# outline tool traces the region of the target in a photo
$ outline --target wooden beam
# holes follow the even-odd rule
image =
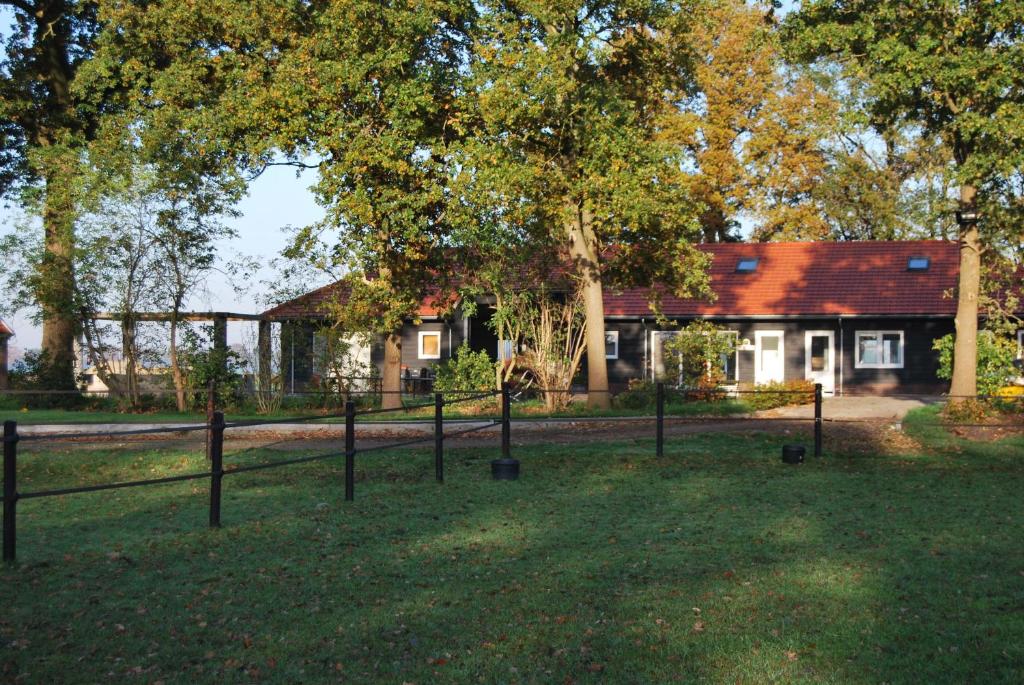
[[[216,321],[220,319],[226,321],[261,321],[265,320],[262,314],[253,314],[229,312],[179,312],[178,321]],[[170,312],[137,312],[130,316],[136,321],[169,322],[174,314]],[[122,313],[110,312],[98,312],[91,317],[95,320],[112,321],[119,321],[126,316]]]
[[[0,390],[5,390],[9,388],[8,361],[8,336],[4,335],[0,335]]]

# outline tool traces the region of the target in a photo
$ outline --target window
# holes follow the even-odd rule
[[[750,258],[740,258],[735,269],[737,273],[751,273],[756,271],[759,262],[759,258],[754,257]]]
[[[606,359],[618,359],[619,353],[619,331],[616,330],[610,331],[605,330],[605,345]]]
[[[930,258],[925,256],[913,256],[908,258],[907,269],[909,271],[927,271],[930,266]]]
[[[422,359],[441,359],[441,332],[419,332],[418,358]]]
[[[904,362],[904,331],[857,331],[856,335],[855,368],[903,368]]]
[[[497,346],[497,357],[499,361],[506,361],[512,359],[515,355],[515,343],[511,340],[499,340]]]
[[[728,382],[738,382],[738,331],[720,331],[717,335],[732,337],[732,353],[722,353],[720,356],[721,367],[724,373],[725,380]]]
[[[1020,359],[1024,359],[1024,329],[1017,331],[1017,343],[1018,341],[1017,358]]]

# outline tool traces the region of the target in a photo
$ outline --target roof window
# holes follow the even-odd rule
[[[751,273],[756,271],[759,262],[759,258],[755,257],[748,258],[740,258],[737,263],[736,270],[737,273]]]
[[[927,271],[930,266],[930,258],[925,256],[913,256],[908,258],[907,267],[907,271]]]

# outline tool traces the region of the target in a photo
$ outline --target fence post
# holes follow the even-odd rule
[[[502,458],[508,459],[511,458],[510,451],[510,401],[511,403],[509,384],[503,381],[501,391],[501,398],[502,404],[501,411],[502,431],[501,442]]]
[[[211,476],[209,526],[213,528],[219,528],[221,524],[220,518],[222,481],[224,472],[223,467],[223,443],[225,424],[223,412],[215,411],[208,428],[209,459],[211,463]]]
[[[5,421],[3,425],[3,476],[4,480],[3,497],[3,533],[2,554],[4,562],[14,562],[16,557],[16,505],[18,497],[16,485],[16,446],[18,439],[16,421]]]
[[[443,470],[443,444],[444,440],[443,411],[443,397],[442,393],[435,393],[435,424],[434,428],[435,434],[435,473],[437,482],[443,483],[444,479]]]
[[[665,390],[663,382],[658,382],[656,386],[656,457],[662,457],[664,452],[664,426]]]
[[[815,383],[814,406],[814,453],[815,457],[822,457],[822,413],[823,391],[821,383]]]
[[[345,403],[345,501],[352,501],[354,498],[354,467],[355,445],[354,424],[355,426],[355,403],[350,400]]]

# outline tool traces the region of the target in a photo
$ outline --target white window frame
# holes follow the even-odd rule
[[[441,359],[442,339],[442,335],[443,331],[419,331],[418,336],[418,359]],[[428,355],[424,354],[424,339],[429,336],[436,336],[438,341],[437,348],[439,352],[435,355]]]
[[[606,359],[619,359],[619,330],[607,330],[606,328],[605,333],[606,343],[605,345]],[[614,353],[608,352],[608,337],[611,336],[614,340]]]
[[[733,336],[734,340],[734,348],[732,353],[735,378],[732,378],[727,375],[727,365],[722,369],[726,376],[724,380],[726,385],[736,385],[739,381],[739,355],[738,357],[740,339],[738,330],[730,329],[724,329],[718,331],[717,335]]]
[[[854,346],[855,368],[860,369],[899,369],[904,368],[905,362],[905,335],[903,330],[857,330],[854,334]],[[874,337],[879,345],[880,355],[882,348],[882,340],[885,335],[899,335],[899,363],[887,363],[883,362],[871,363],[862,362],[860,358],[860,339],[863,337]]]
[[[1017,343],[1018,347],[1017,352],[1017,359],[1024,359],[1024,329],[1022,329],[1017,331]]]

